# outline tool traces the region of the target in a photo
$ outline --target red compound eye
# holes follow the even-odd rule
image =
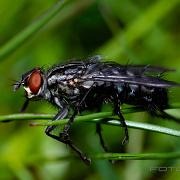
[[[35,70],[30,76],[28,80],[28,86],[29,88],[33,94],[37,94],[41,86],[42,81],[41,74],[39,70]]]

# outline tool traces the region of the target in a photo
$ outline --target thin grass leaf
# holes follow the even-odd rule
[[[35,21],[14,37],[11,39],[4,45],[0,48],[0,61],[5,60],[3,59],[14,51],[20,46],[37,32],[41,29],[52,19],[58,14],[61,16],[58,19],[58,26],[66,22],[71,18],[75,16],[90,6],[95,0],[81,1],[81,0],[66,4],[70,1],[68,0],[59,0],[56,4],[49,9],[45,14],[40,17]],[[67,4],[66,6],[64,5]]]
[[[5,57],[11,53],[16,49],[24,42],[28,39],[38,31],[52,19],[64,6],[68,1],[69,0],[60,0],[47,11],[47,13],[46,13],[31,24],[21,32],[14,37],[8,42],[3,46],[0,49],[0,60],[2,61]]]
[[[129,153],[108,153],[98,154],[92,157],[92,158],[96,159],[100,159],[117,160],[152,160],[169,159],[179,159],[180,157],[180,152],[165,152],[167,153],[161,152],[163,153],[134,153],[136,154],[132,153],[133,154]]]
[[[52,119],[54,115],[55,114],[41,114],[25,113],[18,113],[18,114],[2,115],[0,115],[0,122],[3,121],[20,120],[28,120],[37,119],[35,120],[40,119],[38,120],[42,119],[46,120],[47,119]],[[99,118],[103,118],[109,116],[113,115],[112,114],[111,112],[105,112],[101,113],[94,113],[96,114],[86,115],[87,120],[88,119],[94,119],[98,117],[95,115],[99,114],[98,115]],[[141,109],[134,107],[130,107],[132,108],[128,108],[122,109],[122,113],[125,114],[139,112],[143,111]],[[83,117],[85,116],[81,116],[78,118]]]
[[[120,32],[116,33],[115,37],[113,38],[99,49],[97,52],[99,54],[105,54],[109,56],[107,57],[119,57],[126,48],[132,46],[137,40],[143,36],[148,32],[154,27],[155,27],[156,23],[166,16],[171,11],[176,7],[179,2],[179,0],[174,0],[170,1],[166,0],[162,0],[154,3],[138,18],[137,18],[129,25],[124,33],[123,33],[121,29]]]
[[[112,112],[102,112],[100,113],[95,113],[82,116],[78,116],[75,120],[76,124],[78,122],[100,123],[109,125],[120,126],[121,126],[121,123],[118,121],[116,116],[112,116]],[[180,131],[178,130],[173,129],[160,126],[156,125],[149,124],[145,123],[128,121],[126,119],[126,123],[129,128],[139,129],[146,130],[159,133],[180,137]],[[0,117],[0,121],[2,122],[14,120],[30,120],[35,119],[40,120],[45,119],[43,120],[52,119],[53,115],[51,114],[13,114],[11,115],[1,115]],[[68,119],[64,119],[59,121],[37,122],[31,123],[32,126],[42,126],[59,125],[63,125],[67,123]],[[124,114],[137,112],[141,111],[143,111],[138,108],[134,107],[130,108],[127,108],[122,110],[122,111]],[[107,118],[112,118],[108,121],[105,121],[103,120]]]
[[[180,152],[163,152],[159,153],[159,152],[157,153],[104,153],[92,154],[89,156],[93,159],[91,160],[154,160],[171,159],[179,159],[180,157]],[[53,157],[46,156],[46,157],[39,154],[39,155],[32,156],[28,161],[28,164],[33,164],[34,162],[41,163],[46,162],[65,161],[73,159],[79,159],[78,156],[72,155],[57,156]],[[93,164],[93,161],[92,162]]]
[[[173,136],[180,137],[180,130],[177,130],[160,126],[147,123],[135,122],[126,120],[126,123],[129,128],[137,129],[146,130],[163,134],[165,134]],[[122,124],[117,120],[112,120],[108,121],[108,122],[101,119],[101,118],[105,118],[109,117],[106,115],[110,115],[111,112],[107,112],[103,113],[98,113],[91,115],[80,116],[75,119],[76,124],[77,123],[81,122],[98,123],[109,125],[118,126],[122,126]],[[30,124],[33,126],[44,126],[59,125],[63,125],[67,123],[68,121],[68,119],[64,119],[60,121],[41,122],[37,122]],[[112,117],[108,116],[111,118],[114,118]],[[90,117],[94,117],[94,119],[92,118]]]

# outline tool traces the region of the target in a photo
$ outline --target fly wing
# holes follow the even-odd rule
[[[81,78],[85,80],[86,81],[92,81],[97,82],[101,81],[106,82],[123,83],[137,84],[140,85],[148,86],[153,87],[166,88],[176,86],[180,86],[180,84],[170,81],[169,81],[155,77],[145,76],[117,76],[111,75],[107,76],[101,75],[93,75],[91,76],[85,76]]]
[[[121,69],[125,69],[132,72],[136,74],[142,74],[147,72],[152,73],[158,73],[171,72],[176,70],[174,69],[168,68],[156,66],[146,65],[131,65],[129,64],[125,65],[121,65],[117,63],[113,62],[109,61],[111,62],[103,62],[105,65],[109,65],[113,67],[119,67]]]
[[[107,67],[108,66],[111,72],[112,71],[113,73],[113,69],[115,69],[120,72],[121,75],[122,73],[126,74],[140,76],[144,75],[145,76],[161,76],[164,74],[162,73],[171,72],[175,71],[175,69],[161,67],[157,66],[145,65],[121,65],[116,63],[110,62],[104,62],[103,65]]]
[[[148,72],[157,73],[172,72],[176,70],[174,69],[167,68],[161,67],[148,65],[144,66],[146,65],[128,65],[127,68],[127,70],[134,72],[144,73]]]

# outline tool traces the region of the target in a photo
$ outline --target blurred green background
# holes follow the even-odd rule
[[[124,64],[147,64],[163,66],[177,69],[177,72],[164,76],[180,83],[180,0],[149,0],[145,1],[141,0],[75,0],[77,1],[70,0],[63,8],[61,12],[57,15],[37,33],[33,34],[23,45],[7,56],[0,59],[0,115],[7,114],[17,113],[24,102],[23,89],[16,93],[12,91],[13,80],[18,80],[24,72],[36,66],[47,68],[56,63],[62,63],[73,58],[84,58],[98,54],[102,55],[107,61],[112,60]],[[36,179],[40,180],[63,179],[84,179],[88,180],[101,179],[132,179],[136,180],[147,179],[164,179],[168,180],[176,179],[180,179],[180,172],[173,171],[163,172],[151,172],[149,168],[156,167],[176,167],[180,168],[180,160],[164,160],[159,161],[155,160],[141,161],[120,161],[113,165],[107,161],[93,161],[91,167],[86,167],[79,159],[72,159],[58,160],[58,157],[63,157],[72,153],[66,146],[53,140],[45,135],[43,127],[30,127],[28,121],[18,121],[20,122],[0,123],[0,179],[4,180],[9,179]],[[57,0],[5,0],[0,0],[0,43],[1,47],[13,37],[14,37],[26,27],[37,19],[54,4]],[[128,145],[123,148],[120,145],[122,138],[122,129],[117,127],[109,126],[103,126],[103,130],[104,138],[112,152],[128,152],[132,153],[180,151],[180,143],[179,138],[160,134],[137,130],[130,129],[130,140]],[[73,126],[71,134],[77,145],[85,152],[89,153],[104,152],[100,146],[98,137],[95,133],[95,124],[82,123]],[[179,125],[173,122],[150,117],[145,113],[137,113],[124,116],[129,120],[154,123],[177,129]],[[29,106],[26,112],[37,113],[54,113],[57,111],[50,105],[43,102],[32,102]],[[180,98],[180,94],[177,88],[172,88],[169,95],[171,103],[179,102]],[[178,109],[171,113],[179,113]]]

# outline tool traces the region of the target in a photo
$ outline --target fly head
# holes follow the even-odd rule
[[[18,90],[21,86],[22,85],[25,90],[26,93],[25,94],[28,99],[36,98],[41,97],[43,96],[45,87],[44,87],[46,83],[44,82],[46,82],[44,74],[40,68],[35,68],[33,69],[22,75],[22,76],[21,80],[16,82],[14,85],[14,91]]]

